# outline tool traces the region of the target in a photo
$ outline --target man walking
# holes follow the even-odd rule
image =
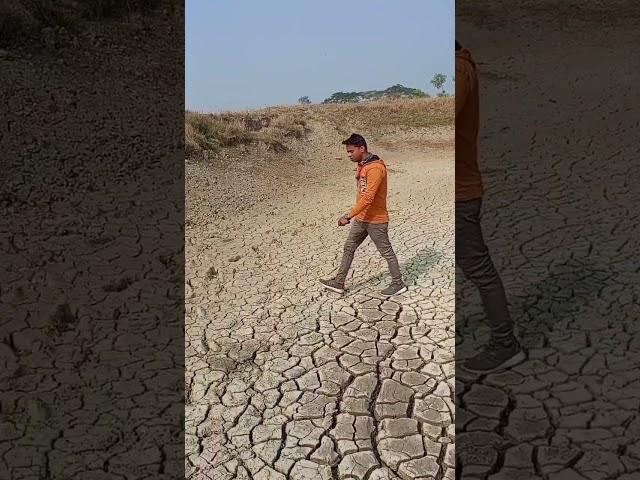
[[[390,242],[388,234],[388,228],[389,216],[386,203],[387,195],[387,170],[383,160],[376,155],[368,152],[366,140],[360,135],[354,133],[346,140],[342,142],[346,147],[349,158],[357,164],[357,200],[355,206],[338,220],[338,226],[345,226],[351,222],[351,228],[345,244],[342,260],[337,274],[334,278],[319,281],[326,289],[339,293],[344,293],[345,289],[344,285],[356,251],[368,235],[388,264],[392,280],[391,285],[382,291],[383,295],[390,296],[405,293],[408,289],[403,281],[398,261]]]
[[[480,222],[480,215],[483,193],[483,186],[477,159],[477,139],[479,127],[479,101],[478,80],[476,66],[469,51],[461,47],[456,40],[456,82],[455,105],[456,112],[455,171],[456,188],[455,197],[455,251],[456,261],[466,278],[473,282],[479,290],[491,331],[491,335],[489,343],[482,352],[466,360],[462,365],[466,370],[478,373],[486,373],[507,368],[516,365],[525,359],[525,355],[513,332],[513,322],[509,314],[505,292],[501,279],[495,268],[483,238]]]

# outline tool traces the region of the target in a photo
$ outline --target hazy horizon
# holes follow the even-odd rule
[[[299,97],[308,96],[313,103],[319,103],[336,92],[384,90],[396,84],[419,89],[431,95],[437,93],[429,81],[436,72],[447,75],[446,91],[453,92],[454,50],[454,2],[449,0],[430,3],[417,0],[406,0],[401,4],[392,4],[383,0],[352,0],[347,7],[341,2],[330,0],[321,4],[282,0],[275,4],[258,2],[254,0],[222,0],[211,2],[192,0],[186,3],[185,42],[185,87],[186,109],[194,111],[213,111],[254,109],[268,106],[296,104]],[[414,52],[418,47],[425,53],[416,59]]]

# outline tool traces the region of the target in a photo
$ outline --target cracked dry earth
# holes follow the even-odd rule
[[[64,44],[44,51],[28,46],[0,59],[0,101],[4,114],[0,129],[0,422],[0,480],[143,479],[164,480],[180,478],[183,472],[182,401],[183,321],[183,234],[182,103],[167,93],[183,91],[182,11],[173,16],[159,11],[136,25],[126,22],[96,22],[83,30],[77,46]],[[143,33],[145,42],[136,41],[134,35]]]
[[[457,28],[479,61],[484,119],[481,143],[487,192],[483,223],[485,236],[504,281],[519,334],[528,351],[528,361],[504,373],[475,377],[458,370],[456,391],[457,449],[457,474],[461,479],[520,480],[630,480],[640,478],[640,394],[638,370],[640,362],[637,253],[639,197],[637,160],[638,96],[637,79],[639,28],[631,28],[620,14],[615,27],[565,20],[564,30],[545,31],[540,25],[557,28],[557,23],[540,21],[538,13],[488,32],[472,23],[459,23]],[[456,302],[457,360],[472,354],[488,335],[474,288],[463,282]],[[566,82],[556,82],[558,75],[548,76],[551,64],[566,73]],[[538,25],[524,31],[526,18]],[[507,25],[517,25],[518,33],[508,31]]]
[[[189,221],[187,236],[186,393],[186,450],[188,479],[304,480],[309,479],[454,479],[454,385],[453,132],[448,132],[450,147],[418,152],[380,151],[390,167],[390,236],[410,286],[408,294],[386,299],[377,292],[389,282],[386,265],[368,239],[357,253],[347,294],[342,297],[319,289],[318,278],[329,276],[340,258],[347,230],[336,227],[336,219],[355,200],[353,167],[341,151],[342,159],[335,158],[337,151],[296,167],[294,181],[275,178],[263,180],[263,203],[230,214],[222,209],[215,189],[209,190],[212,214]],[[233,180],[226,172],[187,164],[187,203],[194,203],[198,182],[207,174],[213,183]]]

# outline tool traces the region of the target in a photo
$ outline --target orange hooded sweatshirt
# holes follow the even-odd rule
[[[383,160],[378,158],[363,164],[359,169],[357,177],[357,190],[356,205],[349,211],[348,216],[364,223],[381,224],[389,222],[389,216],[386,203],[387,195],[387,170]]]
[[[478,165],[477,141],[479,126],[479,102],[478,79],[476,65],[469,51],[465,49],[456,51],[455,62],[456,79],[455,106],[456,111],[455,122],[455,201],[466,201],[481,198],[483,194],[483,187],[481,174]]]

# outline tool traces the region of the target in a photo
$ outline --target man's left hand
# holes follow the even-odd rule
[[[349,224],[350,222],[347,218],[343,217],[340,217],[338,221],[338,225],[341,226],[345,226]]]

